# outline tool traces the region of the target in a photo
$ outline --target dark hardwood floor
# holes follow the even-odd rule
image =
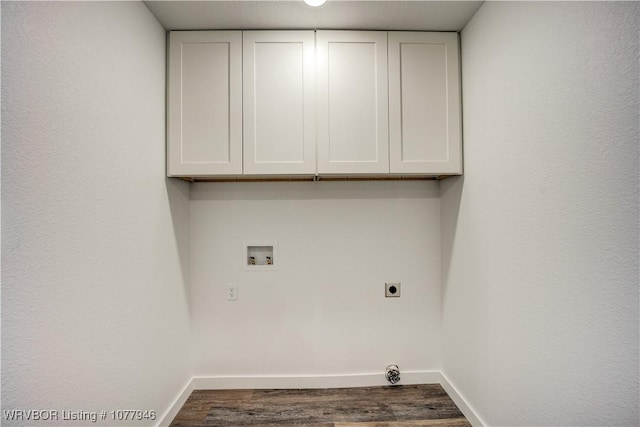
[[[242,426],[265,427],[287,426],[308,427],[411,427],[420,426],[443,427],[467,427],[471,426],[440,385],[412,385],[388,387],[374,387],[330,389],[276,390],[197,390],[192,393],[173,421],[170,427],[198,427],[203,426],[238,427]]]

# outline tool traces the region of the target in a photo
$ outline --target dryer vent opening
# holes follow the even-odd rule
[[[389,365],[386,369],[386,371],[385,376],[388,382],[392,385],[394,385],[400,381],[400,374],[399,367],[396,365]]]

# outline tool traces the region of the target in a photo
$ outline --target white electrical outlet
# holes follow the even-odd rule
[[[227,300],[233,300],[231,301],[237,300],[237,285],[233,284],[227,284]]]

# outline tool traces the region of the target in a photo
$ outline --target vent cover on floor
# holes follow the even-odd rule
[[[386,371],[385,376],[388,382],[392,385],[394,385],[400,381],[400,373],[399,369],[397,365],[389,365],[386,369]]]

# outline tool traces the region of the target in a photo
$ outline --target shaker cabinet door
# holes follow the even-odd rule
[[[390,172],[394,174],[462,174],[459,58],[457,33],[389,32],[389,90]]]
[[[244,175],[261,174],[267,175],[315,174],[316,169],[315,146],[315,52],[313,31],[244,31],[243,36],[243,109],[244,158]]]
[[[318,174],[383,174],[389,172],[388,151],[387,39],[387,33],[378,31],[316,31],[318,94]]]
[[[170,33],[169,46],[168,89],[168,176],[189,176],[242,175],[242,33],[238,31],[175,31]]]

